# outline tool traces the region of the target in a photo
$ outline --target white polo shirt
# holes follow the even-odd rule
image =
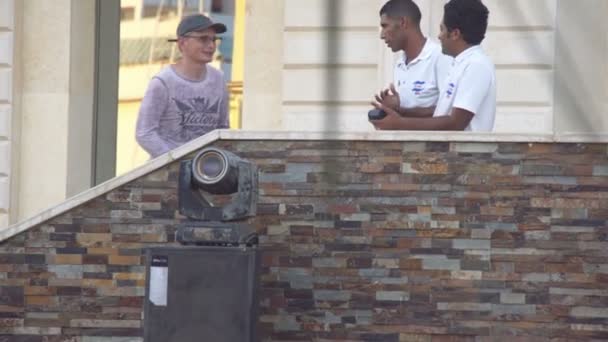
[[[403,52],[394,68],[394,81],[395,87],[399,94],[400,100],[400,107],[405,108],[426,108],[435,106],[440,93],[439,89],[445,79],[452,64],[453,58],[443,54],[441,50],[441,46],[427,38],[427,40],[420,54],[408,64],[406,64],[407,56]]]
[[[434,116],[441,116],[450,115],[453,108],[459,108],[471,112],[475,115],[465,130],[477,132],[493,132],[496,109],[496,85],[495,66],[480,46],[476,45],[469,48],[458,55],[454,60],[452,68],[445,83],[442,87],[442,92],[435,110]]]

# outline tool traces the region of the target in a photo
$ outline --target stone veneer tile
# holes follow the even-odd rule
[[[378,291],[375,296],[376,300],[381,301],[406,302],[405,301],[410,301],[410,295],[408,292],[400,291]]]
[[[608,165],[597,165],[593,167],[593,176],[608,176]]]
[[[522,293],[513,293],[501,292],[500,295],[500,303],[503,304],[526,304],[526,295]]]
[[[464,153],[495,153],[498,149],[498,144],[486,143],[451,143],[450,148],[451,152]]]
[[[575,307],[571,309],[571,315],[574,317],[597,318],[608,318],[608,308],[590,307]]]
[[[518,340],[550,341],[545,336],[564,336],[577,341],[608,339],[605,284],[608,280],[608,265],[604,254],[608,247],[603,228],[608,220],[604,168],[608,163],[606,147],[544,144],[530,147],[527,143],[456,143],[396,142],[251,141],[224,141],[217,143],[260,164],[282,165],[262,173],[258,215],[247,222],[260,233],[262,265],[258,296],[261,309],[259,322],[260,340],[439,341],[471,341]],[[144,248],[155,245],[174,246],[175,227],[184,219],[173,214],[178,210],[174,192],[177,169],[176,162],[148,176],[143,176],[98,198],[0,244],[0,297],[6,300],[0,309],[9,337],[30,335],[41,340],[51,335],[66,341],[76,335],[76,342],[141,342],[142,313],[145,293]],[[576,168],[582,160],[587,164],[585,174]],[[565,157],[551,163],[556,154]],[[165,216],[158,218],[159,204]]]

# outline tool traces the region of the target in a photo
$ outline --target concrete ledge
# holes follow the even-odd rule
[[[419,131],[381,131],[359,132],[306,132],[284,131],[250,131],[220,130],[220,140],[292,140],[313,141],[317,140],[340,141],[397,141],[401,142],[408,141],[441,142],[488,142],[551,143],[608,143],[608,134],[599,133],[589,134],[570,133],[557,135],[545,134],[487,133],[453,132]]]
[[[484,143],[503,142],[526,143],[604,143],[608,142],[608,134],[584,135],[570,134],[559,137],[551,135],[503,134],[484,134],[465,132],[410,132],[400,131],[368,132],[354,132],[350,133],[336,132],[306,132],[217,130],[190,142],[168,153],[158,157],[124,175],[117,177],[70,198],[58,205],[45,210],[34,216],[0,231],[0,241],[3,241],[70,210],[112,190],[163,167],[168,164],[218,140],[255,140],[322,141],[387,141],[442,142],[469,142]]]

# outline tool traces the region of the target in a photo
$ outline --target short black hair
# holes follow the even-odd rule
[[[488,24],[489,11],[485,5],[479,0],[450,0],[444,7],[444,16],[443,21],[448,31],[459,29],[464,39],[468,44],[475,45],[479,45],[484,39]]]
[[[421,12],[418,6],[414,1],[410,0],[390,0],[384,4],[380,11],[380,16],[385,15],[392,18],[406,17],[412,20],[419,25],[422,17]]]

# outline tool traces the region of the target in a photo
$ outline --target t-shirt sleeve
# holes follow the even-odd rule
[[[167,89],[164,83],[156,77],[151,80],[144,96],[141,104],[136,126],[136,139],[140,146],[153,158],[170,150],[169,146],[161,137],[159,133],[160,120],[163,113],[167,110],[169,97]]]
[[[218,128],[222,129],[226,128],[230,128],[230,120],[229,111],[230,99],[228,90],[226,85],[224,81],[222,81],[223,91],[222,100],[220,108],[220,114],[221,116]]]
[[[475,115],[479,112],[481,105],[488,94],[489,89],[491,89],[492,77],[492,73],[490,69],[483,65],[472,63],[467,67],[459,81],[457,86],[458,88],[454,98],[453,107],[467,110]]]

